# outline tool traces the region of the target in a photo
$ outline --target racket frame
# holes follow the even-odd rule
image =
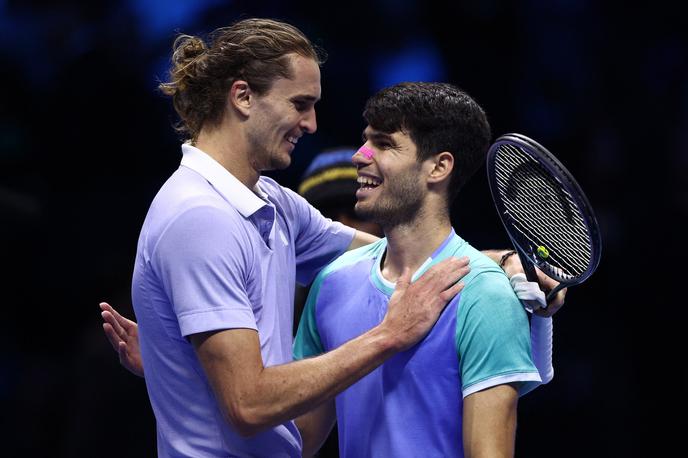
[[[557,158],[544,147],[537,142],[521,134],[515,133],[510,133],[501,136],[492,144],[487,153],[487,176],[492,198],[501,221],[521,261],[525,273],[528,280],[537,282],[537,276],[535,268],[539,263],[537,255],[523,247],[516,237],[512,235],[510,218],[502,200],[498,195],[499,192],[495,170],[495,161],[497,153],[502,145],[507,145],[518,148],[522,152],[532,158],[546,170],[568,193],[579,209],[583,218],[590,238],[591,254],[591,260],[586,271],[569,281],[555,279],[561,283],[547,294],[548,303],[561,289],[582,283],[597,269],[601,256],[601,236],[598,223],[591,206],[587,198],[579,185],[572,175]]]

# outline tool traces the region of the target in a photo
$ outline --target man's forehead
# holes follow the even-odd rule
[[[316,101],[320,100],[321,94],[321,88],[319,79],[308,79],[300,78],[298,74],[295,74],[293,78],[276,77],[273,81],[268,92],[276,91],[287,95],[291,98],[296,97],[308,98]]]
[[[316,103],[321,97],[320,69],[316,61],[312,59],[298,55],[290,55],[290,62],[292,78],[287,78],[279,77],[275,79],[273,86],[281,86],[289,91],[291,97],[296,97],[308,99]]]

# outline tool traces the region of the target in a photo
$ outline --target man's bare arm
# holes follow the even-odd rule
[[[264,367],[260,351],[260,343],[256,330],[236,329],[194,334],[190,338],[225,416],[240,434],[250,436],[264,429],[297,417],[329,400],[381,364],[394,353],[407,349],[427,334],[450,299],[464,287],[458,280],[468,272],[467,259],[450,258],[434,266],[411,285],[411,270],[405,269],[390,300],[387,313],[381,324],[338,348],[320,356],[278,366]]]
[[[354,237],[352,241],[347,250],[351,250],[376,242],[380,238],[373,235],[362,231],[356,230]]]
[[[295,422],[300,432],[303,443],[303,448],[302,453],[303,457],[310,457],[320,450],[336,422],[336,409],[334,400],[330,400],[322,404],[316,408],[297,418]]]
[[[466,458],[509,458],[514,457],[518,394],[516,388],[509,384],[495,386],[469,395],[463,401],[463,431],[464,453]]]

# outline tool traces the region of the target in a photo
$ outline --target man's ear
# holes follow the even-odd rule
[[[228,98],[229,107],[232,107],[244,116],[248,116],[251,108],[255,101],[255,95],[246,81],[242,80],[237,80],[232,83],[229,91]]]
[[[428,175],[428,183],[439,183],[445,180],[448,180],[454,167],[454,158],[452,154],[447,151],[436,154],[431,160],[431,169]]]

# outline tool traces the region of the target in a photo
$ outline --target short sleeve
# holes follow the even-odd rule
[[[488,271],[478,275],[466,285],[460,296],[460,301],[457,313],[456,346],[460,363],[463,396],[493,386],[506,383],[518,383],[520,395],[524,394],[538,385],[541,380],[532,360],[528,318],[504,274]]]
[[[293,353],[293,359],[298,360],[324,353],[324,348],[317,328],[316,317],[316,306],[318,298],[318,294],[323,280],[323,272],[321,272],[313,283],[310,290],[300,321],[294,342]]]
[[[258,329],[246,289],[253,257],[248,238],[242,237],[243,231],[231,229],[237,226],[236,216],[225,210],[208,205],[189,209],[177,216],[163,231],[153,249],[150,259],[153,271],[158,277],[177,317],[182,335],[187,336],[196,333],[220,329],[239,328]]]
[[[290,190],[285,189],[286,194],[291,201],[297,221],[297,232],[295,236],[296,276],[297,281],[303,285],[309,284],[320,270],[326,265],[344,252],[352,242],[356,230],[324,217],[319,211],[308,203],[304,198]]]

